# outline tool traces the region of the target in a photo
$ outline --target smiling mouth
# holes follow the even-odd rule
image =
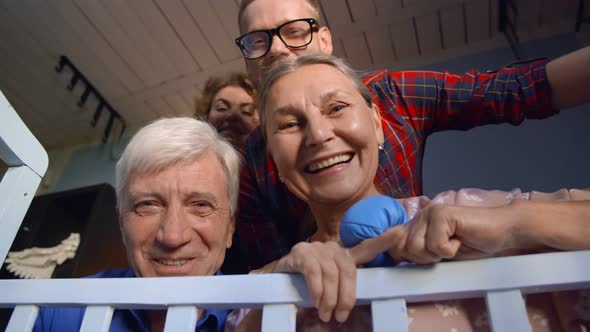
[[[353,153],[347,153],[339,155],[330,158],[312,163],[305,167],[305,171],[309,173],[316,174],[332,167],[336,165],[344,164],[350,162],[353,157]]]
[[[180,259],[172,260],[160,259],[155,260],[162,265],[171,266],[179,266],[183,265],[189,261],[188,259]]]

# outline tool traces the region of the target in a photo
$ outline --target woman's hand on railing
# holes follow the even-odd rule
[[[339,322],[345,322],[356,302],[356,265],[354,260],[347,250],[335,242],[311,242],[301,242],[294,246],[288,255],[281,258],[274,267],[273,272],[302,273],[309,288],[312,302],[318,311],[319,318],[325,322],[329,322],[333,316]]]

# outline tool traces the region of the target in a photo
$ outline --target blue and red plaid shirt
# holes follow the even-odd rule
[[[520,124],[525,118],[545,118],[558,112],[551,108],[550,90],[545,71],[546,59],[513,64],[494,72],[484,73],[473,71],[460,75],[444,72],[412,71],[390,72],[383,70],[366,73],[361,77],[374,96],[374,101],[380,109],[385,137],[384,151],[380,153],[379,166],[374,181],[382,193],[398,198],[422,195],[422,179],[421,170],[426,138],[433,132],[454,129],[464,130],[485,124],[502,123]],[[287,254],[294,244],[306,238],[301,227],[310,217],[307,205],[292,194],[279,180],[275,164],[269,156],[259,127],[250,136],[244,148],[245,163],[241,176],[237,230],[237,243],[228,257],[230,265],[232,260],[239,259],[242,266],[251,269],[260,267]]]

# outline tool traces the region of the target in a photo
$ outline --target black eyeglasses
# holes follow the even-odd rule
[[[277,35],[284,44],[290,48],[301,48],[310,44],[312,40],[314,30],[317,31],[319,24],[314,18],[306,18],[289,21],[273,29],[261,30],[253,31],[245,34],[235,39],[237,45],[246,59],[251,60],[257,59],[266,55],[269,51],[272,45],[273,36]]]

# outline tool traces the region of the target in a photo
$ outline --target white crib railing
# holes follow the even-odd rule
[[[0,280],[0,307],[15,307],[7,328],[9,332],[31,331],[40,306],[81,306],[86,308],[81,331],[108,331],[114,310],[128,308],[167,308],[165,331],[194,331],[198,314],[197,308],[263,308],[263,331],[295,331],[296,306],[307,307],[311,305],[306,285],[301,276],[284,274],[168,278],[9,280]],[[430,266],[411,266],[392,268],[359,269],[357,294],[358,304],[371,304],[374,331],[408,331],[406,303],[462,298],[485,297],[488,307],[492,329],[496,331],[531,331],[521,294],[558,290],[590,288],[590,251],[577,251],[486,259],[473,261],[442,263]],[[47,167],[47,155],[0,92],[0,157],[9,167],[0,184],[0,259],[4,260],[37,187]]]
[[[120,308],[168,308],[166,331],[194,331],[197,319],[197,308],[248,308],[263,307],[263,331],[294,331],[296,306],[307,307],[311,305],[306,284],[301,276],[284,274],[250,275],[166,278],[9,280],[0,281],[0,306],[17,306],[9,324],[8,331],[29,331],[37,314],[38,306],[88,306],[81,331],[107,331],[113,311]],[[407,331],[406,302],[416,302],[462,298],[485,297],[488,307],[491,324],[494,331],[530,331],[522,294],[585,288],[590,287],[590,251],[561,252],[470,261],[441,263],[430,266],[410,266],[394,268],[359,269],[357,296],[359,304],[372,304],[373,331]]]
[[[0,157],[8,167],[0,183],[0,260],[3,262],[31,202],[38,186],[48,167],[48,160],[47,153],[18,116],[0,90]]]

